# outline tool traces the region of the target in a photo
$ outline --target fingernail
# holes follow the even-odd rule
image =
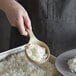
[[[24,32],[20,35],[27,36],[27,32]]]

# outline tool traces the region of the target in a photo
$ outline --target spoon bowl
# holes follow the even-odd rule
[[[32,30],[28,30],[28,32],[30,39],[28,43],[26,45],[26,55],[30,61],[31,61],[38,64],[42,64],[48,61],[50,56],[50,51],[48,46],[43,42],[37,39],[33,33]],[[33,60],[29,55],[28,57],[28,52],[27,47],[31,44],[36,44],[40,46],[41,47],[45,48],[45,52],[47,55],[47,56],[44,60],[38,61],[40,62]]]

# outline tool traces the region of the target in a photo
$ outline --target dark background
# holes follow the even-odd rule
[[[11,28],[7,18],[5,14],[5,13],[0,10],[0,52],[4,51],[9,49],[9,45],[10,37],[10,28]]]

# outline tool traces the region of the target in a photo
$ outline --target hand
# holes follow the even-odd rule
[[[8,19],[12,26],[17,27],[21,35],[25,35],[25,37],[28,33],[27,34],[27,29],[32,29],[31,25],[31,21],[26,10],[17,2],[14,0],[7,0],[9,1],[5,0],[4,1],[3,11],[5,12]]]

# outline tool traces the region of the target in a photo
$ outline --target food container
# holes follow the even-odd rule
[[[4,52],[0,53],[0,61],[1,61],[11,55],[17,53],[24,51],[25,51],[26,47],[26,45],[21,45],[23,46],[20,46],[16,48],[8,50]],[[54,64],[55,64],[55,56],[51,55],[50,56],[49,61]],[[60,74],[57,76],[62,76]]]

